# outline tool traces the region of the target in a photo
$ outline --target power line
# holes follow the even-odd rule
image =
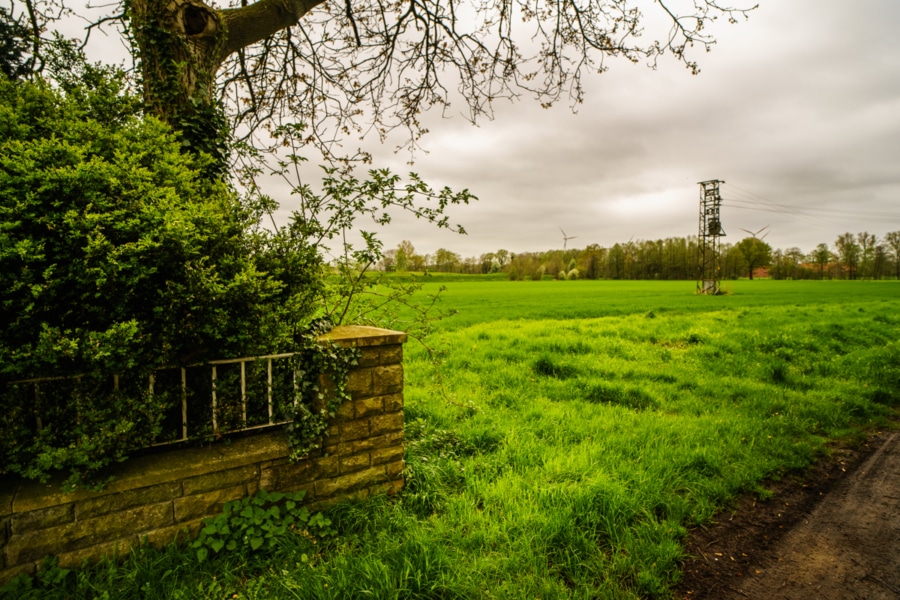
[[[830,225],[834,223],[843,223],[847,221],[895,221],[900,222],[900,212],[895,212],[879,210],[870,210],[855,207],[851,210],[841,208],[817,207],[806,207],[775,202],[732,184],[729,188],[729,198],[723,198],[723,206],[736,209],[747,210],[752,210],[792,216],[799,219],[820,225]]]

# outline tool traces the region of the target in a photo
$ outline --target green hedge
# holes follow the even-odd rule
[[[0,81],[0,324],[0,472],[42,478],[55,469],[69,470],[73,484],[153,440],[159,429],[166,398],[149,396],[143,384],[132,383],[113,393],[110,379],[115,374],[130,382],[144,381],[151,368],[237,355],[259,354],[287,349],[310,322],[321,281],[321,262],[316,250],[290,227],[274,235],[260,225],[264,209],[243,199],[225,183],[202,176],[209,159],[186,154],[165,124],[139,114],[139,102],[121,88],[122,73],[82,65],[81,82],[54,86],[46,82]],[[36,406],[34,391],[10,382],[28,378],[82,375],[63,393],[43,395]]]

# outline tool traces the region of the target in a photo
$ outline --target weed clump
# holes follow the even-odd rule
[[[583,396],[584,400],[591,403],[603,403],[617,405],[636,410],[652,410],[658,408],[659,403],[652,395],[640,388],[627,387],[601,382],[597,382],[587,386]]]
[[[771,369],[771,382],[777,385],[786,385],[789,381],[789,367],[785,361],[777,360]]]
[[[550,355],[544,354],[534,361],[531,367],[534,373],[541,376],[550,377],[558,379],[565,379],[573,377],[577,374],[577,370],[574,366],[564,363],[559,362]]]

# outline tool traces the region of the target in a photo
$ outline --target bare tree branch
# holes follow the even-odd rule
[[[424,112],[461,103],[469,120],[491,117],[495,101],[529,95],[546,107],[564,100],[574,107],[583,100],[582,77],[587,73],[604,72],[611,57],[655,66],[662,55],[671,55],[694,73],[699,69],[689,49],[709,50],[715,42],[707,26],[722,16],[732,23],[756,7],[733,7],[714,0],[463,0],[265,0],[218,10],[198,0],[169,0],[173,32],[185,36],[196,57],[192,63],[215,71],[212,76],[197,76],[191,81],[203,82],[223,102],[239,139],[270,145],[280,143],[270,136],[283,124],[302,123],[305,143],[318,147],[328,156],[339,156],[338,146],[357,136],[373,134],[383,138],[394,128],[406,129],[409,148],[414,149],[426,131],[421,119]],[[644,39],[647,18],[643,11],[653,11],[654,19],[668,21],[657,38]],[[163,0],[128,0],[129,19],[139,19],[137,8]]]

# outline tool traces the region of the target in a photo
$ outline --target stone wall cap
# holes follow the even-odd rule
[[[406,333],[369,326],[351,325],[341,325],[334,328],[329,332],[319,337],[319,341],[329,341],[347,347],[364,347],[402,344],[406,342],[408,337]]]

